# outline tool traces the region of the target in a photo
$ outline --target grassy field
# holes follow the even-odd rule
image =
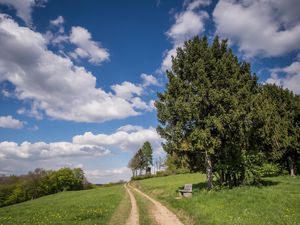
[[[81,225],[98,224],[108,224],[113,214],[116,210],[125,193],[125,189],[121,184],[116,186],[108,187],[102,187],[90,190],[82,191],[63,192],[58,194],[42,197],[38,199],[6,207],[0,208],[0,224],[3,225],[10,225],[8,224],[21,225],[25,224],[32,225],[45,224],[49,225],[53,224],[58,225],[83,224]]]
[[[195,173],[148,179],[134,182],[134,184],[142,190],[166,205],[180,217],[185,224],[199,224],[203,225],[218,224],[225,224],[232,225],[237,224],[250,225],[273,224],[271,225],[294,224],[300,224],[300,177],[293,178],[281,176],[283,177],[265,178],[265,186],[255,187],[251,187],[247,186],[238,188],[207,192],[205,189],[205,176],[199,173]],[[193,183],[194,194],[192,198],[177,199],[178,195],[175,191],[186,183]]]

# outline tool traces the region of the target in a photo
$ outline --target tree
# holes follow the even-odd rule
[[[150,143],[151,142],[146,141],[143,145],[141,149],[143,162],[142,167],[147,171],[148,168],[152,165],[153,165],[153,158],[152,156],[153,152],[152,147]],[[151,174],[151,169],[150,172]]]
[[[138,169],[140,170],[140,175],[141,175],[143,170],[147,171],[148,168],[152,165],[153,165],[153,156],[152,158],[153,151],[150,142],[146,141],[141,148],[137,151],[133,157],[128,163],[128,167],[132,170],[133,176],[135,176]]]
[[[217,36],[210,47],[206,38],[196,37],[186,42],[183,47],[177,49],[177,55],[172,61],[172,70],[167,72],[168,82],[164,93],[158,93],[158,99],[155,104],[159,123],[157,130],[160,135],[167,140],[163,147],[168,154],[174,154],[188,160],[191,170],[205,168],[208,182],[208,189],[213,188],[213,174],[217,175],[218,180],[232,185],[237,185],[247,180],[245,163],[248,156],[258,153],[251,147],[250,141],[252,120],[253,95],[258,92],[257,77],[251,74],[250,65],[244,62],[239,62],[237,58],[227,46],[227,40],[220,41]]]
[[[137,170],[139,169],[140,163],[140,157],[139,159],[138,154],[135,154],[131,160],[130,160],[128,164],[128,169],[129,167],[132,171],[132,175],[134,178],[137,174]]]
[[[275,85],[268,85],[264,85],[263,90],[264,97],[270,105],[269,110],[269,114],[265,120],[262,133],[262,137],[264,148],[270,159],[273,161],[288,165],[289,170],[291,176],[295,176],[296,172],[296,163],[300,155],[300,98],[287,89],[284,89]]]

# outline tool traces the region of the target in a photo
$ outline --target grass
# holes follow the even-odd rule
[[[188,174],[176,175],[165,177],[152,178],[147,180],[135,181],[135,185],[139,186],[139,188],[153,197],[167,205],[171,210],[175,211],[177,215],[185,224],[197,224],[206,225],[217,224],[232,225],[237,224],[250,225],[273,224],[271,225],[294,224],[300,224],[300,177],[293,178],[285,176],[270,178],[265,178],[265,185],[260,187],[248,186],[209,192],[205,190],[205,175],[196,173],[194,174]],[[177,195],[176,190],[186,183],[193,183],[193,198],[176,199]]]
[[[49,225],[53,224],[58,225],[80,224],[85,225],[94,224],[92,225],[108,224],[114,212],[115,211],[124,195],[125,191],[123,185],[116,185],[118,186],[106,187],[102,187],[90,190],[80,191],[64,192],[39,198],[40,199],[33,200],[10,206],[0,208],[0,224],[5,225],[16,224],[21,225],[25,224],[32,225],[46,224]]]
[[[130,214],[131,208],[131,204],[129,196],[129,195],[126,190],[123,197],[119,205],[113,214],[113,215],[110,220],[108,224],[111,225],[115,225],[126,224],[126,222]]]

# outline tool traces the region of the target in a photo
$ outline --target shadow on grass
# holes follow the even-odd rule
[[[263,188],[261,187],[273,186],[277,185],[281,182],[277,181],[275,181],[269,180],[263,179],[265,180],[262,180],[258,183],[251,185],[247,185],[249,186],[253,186]]]
[[[231,189],[243,187],[254,187],[263,188],[265,187],[278,185],[280,183],[279,181],[275,181],[264,179],[259,182],[252,184],[243,185],[230,187],[231,186],[223,186],[216,184],[214,184],[214,187],[216,187],[212,190],[217,191],[218,191],[226,189]],[[207,190],[207,183],[205,182],[202,182],[193,184],[192,183],[193,187],[193,193]],[[177,190],[181,190],[184,189],[184,186],[179,186]]]

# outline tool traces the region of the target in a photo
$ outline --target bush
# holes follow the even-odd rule
[[[282,169],[281,168],[278,164],[268,163],[262,163],[264,164],[260,167],[258,169],[259,174],[263,177],[271,177],[280,175],[282,173]]]
[[[135,176],[130,179],[133,180],[140,180],[152,178],[157,177],[162,177],[172,175],[185,173],[189,173],[189,170],[181,169],[177,169],[179,170],[173,171],[172,172],[167,170],[163,171],[157,171],[157,173],[155,174],[151,174]]]

